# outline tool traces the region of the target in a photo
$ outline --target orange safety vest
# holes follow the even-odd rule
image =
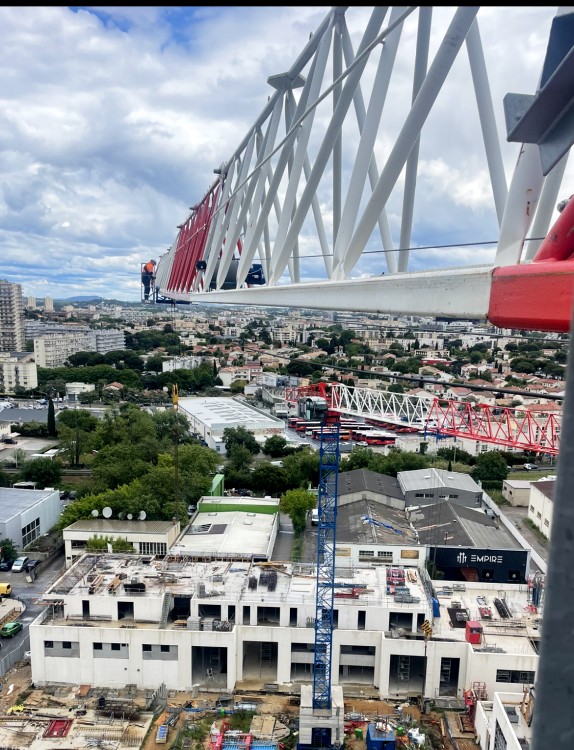
[[[150,262],[149,262],[145,264],[144,269],[144,273],[153,274],[154,272],[154,265]]]

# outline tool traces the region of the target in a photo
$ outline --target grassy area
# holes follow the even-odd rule
[[[304,534],[299,534],[301,535],[296,535],[294,541],[292,549],[292,554],[291,556],[292,562],[300,562],[302,557],[303,551],[303,546]]]
[[[536,481],[544,477],[554,474],[553,467],[548,467],[548,469],[539,471],[513,471],[509,473],[507,478],[511,480],[519,480]]]
[[[540,542],[545,545],[548,543],[548,539],[540,530],[534,523],[530,518],[525,518],[524,523],[533,531]]]
[[[491,489],[487,493],[494,502],[499,506],[509,505],[509,502],[503,496],[501,490],[495,489]]]

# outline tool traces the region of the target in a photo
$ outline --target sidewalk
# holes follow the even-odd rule
[[[499,512],[504,515],[515,527],[519,533],[523,536],[534,551],[547,563],[549,554],[548,546],[549,542],[541,541],[538,535],[524,522],[527,517],[528,512],[528,508],[524,506],[517,506],[505,505],[498,508]]]
[[[26,606],[23,602],[16,598],[10,597],[0,597],[0,624],[11,621],[16,618],[26,610]]]

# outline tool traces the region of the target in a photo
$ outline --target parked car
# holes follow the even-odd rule
[[[39,566],[40,562],[39,560],[30,560],[26,563],[25,568],[26,572],[29,572],[36,569]]]
[[[0,562],[0,571],[8,571],[12,569],[13,564],[14,560],[4,560]]]
[[[2,442],[5,444],[17,444],[17,441],[14,439],[9,437],[5,437]]]
[[[12,637],[22,630],[23,626],[21,622],[15,622],[5,623],[0,629],[0,637]]]
[[[535,471],[539,469],[538,465],[531,463],[525,463],[523,467],[526,471]]]
[[[21,572],[25,570],[26,566],[30,559],[26,556],[21,556],[15,560],[12,566],[12,572]]]

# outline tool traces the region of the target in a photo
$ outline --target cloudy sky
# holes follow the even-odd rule
[[[233,152],[266,103],[270,90],[266,78],[289,68],[329,9],[325,7],[143,7],[1,7],[2,44],[0,48],[0,239],[1,277],[21,283],[25,294],[60,298],[85,294],[136,300],[140,297],[139,263],[163,253],[172,243],[191,206],[199,201],[214,180],[213,170]],[[555,7],[515,8],[484,7],[479,15],[498,121],[503,128],[502,98],[506,92],[533,93],[537,85]],[[496,240],[495,225],[480,212],[485,188],[478,177],[458,173],[444,161],[428,159],[421,173],[447,208],[433,220],[441,225],[441,241],[464,242],[459,230],[468,215],[470,228],[486,227],[480,240]],[[461,102],[450,99],[446,104],[456,129]],[[517,156],[516,144],[510,144],[504,155],[510,171]],[[470,136],[465,143],[466,157],[481,149]],[[468,262],[486,260],[469,252]]]

